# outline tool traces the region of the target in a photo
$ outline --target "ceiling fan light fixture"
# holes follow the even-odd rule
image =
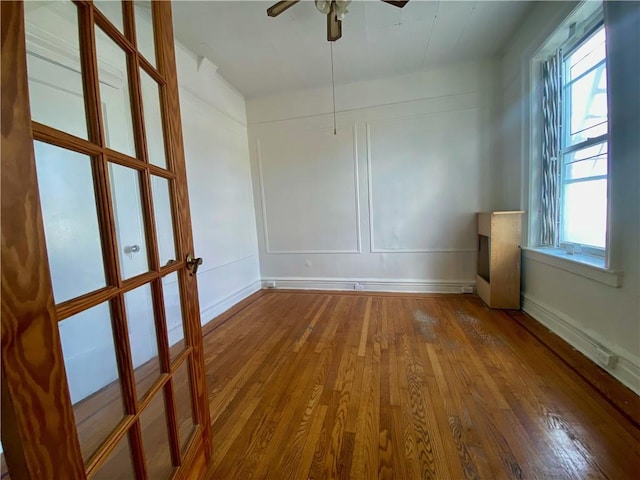
[[[336,41],[342,37],[342,22],[348,12],[348,7],[352,0],[314,0],[317,10],[327,16],[327,39],[330,43]],[[278,16],[302,0],[283,0],[277,2],[266,10],[269,17],[274,17]],[[384,2],[395,6],[401,8],[407,4],[409,0],[381,0]]]
[[[351,0],[334,0],[336,15],[339,20],[343,20],[348,12],[347,6],[351,3]]]
[[[315,4],[318,11],[325,15],[330,13],[333,6],[333,8],[336,16],[338,20],[342,21],[345,17],[348,12],[347,6],[352,2],[350,0],[315,0]]]
[[[317,10],[326,15],[330,12],[331,4],[331,0],[315,0],[315,3]]]

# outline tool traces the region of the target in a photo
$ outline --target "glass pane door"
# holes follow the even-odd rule
[[[185,259],[191,246],[178,233],[190,229],[178,207],[178,200],[185,189],[180,161],[168,140],[170,116],[169,88],[175,88],[175,65],[168,65],[162,54],[171,38],[163,33],[164,6],[149,2],[99,2],[79,5],[68,1],[24,3],[28,80],[37,180],[60,344],[84,470],[90,479],[167,479],[186,463],[190,449],[209,429],[199,369],[202,338],[198,336],[199,320],[194,314],[195,278],[189,276]]]

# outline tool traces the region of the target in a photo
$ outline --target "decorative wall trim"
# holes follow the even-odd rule
[[[255,281],[248,285],[219,300],[215,303],[201,310],[201,324],[204,325],[208,323],[213,319],[244,299],[262,288],[261,281]]]
[[[354,179],[355,202],[356,214],[356,229],[357,253],[362,253],[361,223],[361,216],[359,170],[358,160],[359,158],[358,152],[357,131],[357,125],[355,122],[352,127],[353,135],[353,157]]]
[[[366,150],[367,172],[367,195],[368,203],[369,225],[368,224],[369,232],[369,246],[371,254],[375,252],[374,241],[374,230],[373,207],[372,171],[371,156],[371,139],[370,122],[365,122],[366,139]]]
[[[266,208],[266,196],[265,192],[262,159],[260,138],[256,138],[255,142],[256,146],[256,157],[258,168],[258,174],[260,193],[261,213],[263,224],[264,245],[266,254],[270,252],[269,238],[267,217]]]
[[[355,112],[363,112],[370,115],[372,112],[389,110],[400,106],[412,104],[421,109],[425,109],[425,113],[435,114],[450,111],[467,109],[468,107],[452,108],[441,106],[443,102],[459,101],[464,102],[468,100],[478,103],[475,108],[483,108],[486,95],[490,90],[478,89],[473,90],[428,97],[421,97],[382,103],[366,104],[349,108],[344,108],[336,110],[337,115],[343,117],[351,114]],[[315,113],[288,114],[282,117],[270,118],[254,121],[248,120],[248,126],[253,127],[257,127],[272,124],[279,124],[324,117],[328,119],[332,118],[333,111],[326,111]],[[408,118],[422,115],[424,113],[396,114],[391,114],[383,113],[383,119]],[[249,110],[256,107],[249,105]]]
[[[354,182],[355,212],[356,210],[356,240],[357,246],[355,250],[273,250],[269,243],[269,234],[266,207],[266,197],[264,183],[260,138],[256,138],[256,157],[257,161],[261,203],[261,211],[263,223],[265,254],[360,254],[362,250],[361,245],[362,245],[360,221],[361,217],[360,208],[360,196],[358,166],[357,133],[357,125],[354,123],[352,127]]]
[[[406,119],[416,119],[421,117],[453,112],[461,112],[473,110],[481,110],[489,107],[482,95],[489,92],[474,92],[464,93],[435,97],[423,100],[393,103],[380,106],[362,108],[353,110],[378,110],[384,108],[392,108],[403,104],[412,103],[417,106],[430,107],[418,112],[404,113],[381,113],[377,116],[373,115],[368,115],[369,122],[386,121]],[[446,105],[427,105],[427,101],[430,103],[448,101],[459,102],[462,104]]]
[[[362,291],[387,292],[428,293],[461,293],[462,286],[475,286],[475,280],[459,280],[455,281],[441,280],[389,279],[383,279],[337,278],[270,277],[261,279],[263,288],[310,290],[347,290],[354,291],[356,283],[362,286]],[[272,282],[275,282],[275,287],[271,287]]]
[[[369,220],[369,240],[371,253],[465,253],[476,252],[476,248],[437,248],[409,249],[403,248],[391,249],[375,247],[374,232],[373,190],[372,170],[371,137],[371,122],[365,122],[366,138],[367,180],[367,189]],[[443,112],[427,112],[417,115],[409,115],[412,117],[421,117]],[[454,109],[446,111],[473,110],[479,109],[474,107],[474,108]],[[409,116],[399,117],[380,119],[381,121],[391,120],[395,118],[405,118]]]
[[[213,265],[207,268],[199,268],[198,274],[202,274],[222,268],[251,258],[257,257],[257,254],[249,254],[242,257],[225,262]]]
[[[609,347],[604,343],[583,330],[576,320],[532,297],[525,294],[522,298],[522,310],[529,314],[583,354],[637,394],[640,395],[640,359],[634,359],[631,355]],[[603,347],[615,354],[619,358],[614,368],[610,369],[598,364],[596,360],[596,347]]]
[[[203,76],[210,82],[218,82],[224,85],[227,89],[244,98],[244,96],[228,82],[217,72],[218,66],[205,57],[201,56],[197,54],[177,39],[175,39],[176,50],[190,58],[196,65],[196,76]],[[201,90],[184,82],[179,85],[181,92],[186,92],[197,101],[197,105],[201,110],[204,106],[209,107],[219,114],[241,127],[246,131],[247,127],[246,121],[221,108],[210,99],[203,96]]]
[[[212,77],[217,74],[218,66],[212,62],[204,56],[200,55],[196,55],[196,59],[197,67],[198,72],[202,72]]]

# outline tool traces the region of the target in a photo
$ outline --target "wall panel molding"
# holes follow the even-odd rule
[[[253,253],[232,260],[212,265],[206,268],[199,267],[198,274],[201,275],[225,267],[253,258],[257,258],[257,254]]]
[[[372,125],[377,122],[393,122],[391,121],[411,118],[418,119],[432,117],[435,115],[456,112],[480,112],[481,108],[476,102],[472,102],[474,106],[463,107],[458,105],[454,108],[446,109],[442,108],[437,111],[431,111],[414,114],[401,115],[385,118],[379,118],[374,120],[368,119],[365,123],[366,159],[367,171],[367,191],[369,222],[369,244],[371,253],[427,253],[476,252],[475,246],[463,247],[447,247],[437,246],[422,248],[389,248],[377,247],[375,243],[375,227],[376,223],[375,218],[376,215],[374,205],[374,191],[372,141]]]
[[[357,126],[354,122],[352,126],[352,159],[354,178],[354,192],[355,218],[356,249],[276,249],[272,248],[269,238],[269,228],[267,212],[266,189],[265,189],[263,157],[260,137],[255,138],[256,157],[258,169],[258,176],[261,204],[261,213],[263,224],[265,253],[270,255],[287,254],[360,254],[362,250],[361,225],[360,189],[359,184],[358,154],[357,137]],[[316,131],[319,129],[314,129],[306,131]]]

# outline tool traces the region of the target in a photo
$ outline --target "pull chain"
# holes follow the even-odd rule
[[[333,48],[333,42],[330,42],[331,52],[331,62],[332,84],[333,107],[333,117],[334,135],[337,135],[336,118],[335,94],[335,86],[334,71]]]

